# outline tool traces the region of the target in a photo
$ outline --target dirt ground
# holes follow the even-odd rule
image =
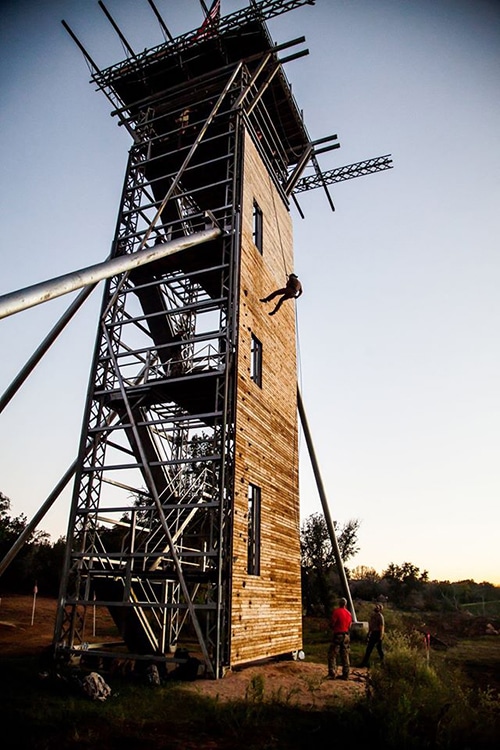
[[[331,680],[326,679],[326,668],[323,664],[311,663],[305,661],[280,661],[252,666],[230,672],[220,680],[199,680],[185,685],[187,689],[224,700],[244,698],[249,691],[251,695],[255,678],[263,680],[264,697],[268,699],[276,698],[283,702],[301,706],[305,709],[321,709],[333,706],[338,703],[344,706],[350,702],[354,702],[364,695],[366,688],[367,669],[353,669],[347,681],[341,679]]]
[[[345,706],[347,701],[355,701],[362,697],[366,691],[367,670],[355,668],[347,681],[341,679],[331,680],[326,679],[326,666],[321,664],[304,661],[271,661],[230,671],[220,680],[199,679],[184,683],[183,690],[216,697],[223,701],[242,698],[249,694],[254,696],[261,686],[265,700],[274,698],[310,709],[320,709],[340,703]],[[40,654],[51,644],[56,612],[56,600],[38,596],[35,600],[29,596],[5,596],[0,599],[0,655],[5,656]]]

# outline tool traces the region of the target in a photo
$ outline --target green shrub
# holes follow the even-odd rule
[[[385,639],[386,658],[382,666],[377,665],[371,670],[368,694],[368,711],[379,741],[389,750],[436,748],[455,750],[470,748],[476,750],[493,748],[500,735],[500,700],[490,691],[473,691],[464,688],[461,673],[442,664],[430,664],[419,634],[404,634],[400,632],[391,632]]]

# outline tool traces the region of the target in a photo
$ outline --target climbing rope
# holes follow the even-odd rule
[[[278,218],[273,187],[269,173],[268,176],[275,217],[275,224],[278,230],[279,240],[286,280],[287,280],[289,275],[286,263],[286,261]],[[302,378],[301,371],[301,365],[300,342],[299,334],[298,313],[297,305],[295,305],[295,325],[296,341],[297,363],[297,369],[298,377]],[[297,471],[297,479],[298,477],[298,470],[299,442],[300,436],[298,430],[298,407],[295,411],[295,418],[294,429],[297,433],[298,437],[296,445],[294,442],[294,454],[292,457],[292,465],[294,472]],[[298,508],[299,516],[298,520],[300,525],[300,507]]]
[[[277,211],[275,201],[274,191],[270,176],[268,173],[268,177],[270,186],[270,190],[272,198],[275,217],[275,225],[277,226],[281,251],[283,263],[285,274],[285,281],[287,280],[289,275],[287,267],[286,262],[281,234],[280,229],[280,224],[278,220]]]
[[[298,403],[295,412],[295,421],[294,428],[297,434],[297,442],[294,446],[294,454],[292,462],[294,470],[297,469],[297,480],[299,485],[300,479],[298,468],[302,433],[300,429],[299,418]],[[295,323],[296,341],[297,363],[297,388],[300,381],[300,390],[302,393],[302,370],[299,329],[298,310],[295,304]],[[298,523],[300,529],[300,490],[299,492]]]

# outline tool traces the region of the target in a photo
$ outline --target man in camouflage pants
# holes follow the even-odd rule
[[[348,680],[350,669],[350,637],[349,632],[352,621],[352,616],[346,607],[347,601],[344,597],[339,600],[339,606],[332,611],[330,622],[330,626],[333,632],[332,639],[328,652],[328,679],[336,679],[337,663],[339,659],[342,667],[342,679]]]

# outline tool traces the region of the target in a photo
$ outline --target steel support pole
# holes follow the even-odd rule
[[[327,526],[329,533],[340,578],[343,593],[348,603],[348,607],[353,617],[353,622],[357,621],[356,615],[338,543],[333,522],[331,518],[325,491],[316,457],[308,424],[299,388],[297,386],[297,400],[299,413],[301,421],[318,490],[320,497]]]
[[[217,238],[223,232],[217,226],[185,237],[180,238],[132,253],[118,256],[99,264],[93,265],[35,285],[4,295],[0,297],[0,319],[89,285],[136,268],[181,251],[188,248]]]
[[[75,460],[65,473],[49,496],[33,517],[8,552],[0,562],[0,576],[1,576],[29,538],[36,529],[38,524],[57,499],[74,474],[77,466],[77,461]]]
[[[68,323],[83,304],[96,286],[91,285],[82,290],[70,306],[23,367],[11,384],[0,398],[0,413],[1,413],[25,381]]]

